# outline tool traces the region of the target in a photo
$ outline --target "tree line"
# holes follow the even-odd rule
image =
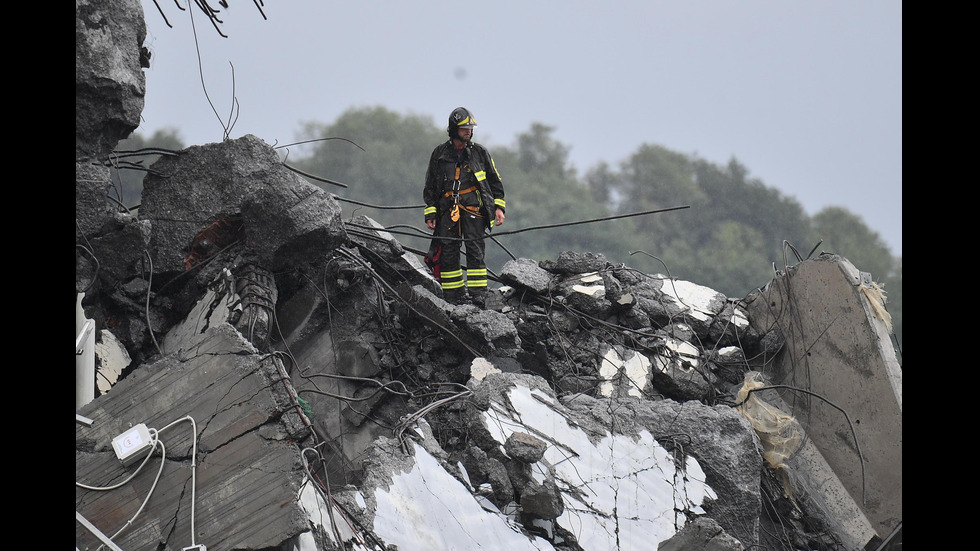
[[[614,167],[603,160],[581,174],[569,161],[569,146],[553,138],[554,128],[535,121],[508,146],[482,142],[478,131],[473,139],[487,146],[504,181],[508,221],[491,233],[487,245],[488,272],[495,272],[511,258],[554,259],[562,251],[602,253],[608,261],[653,274],[658,273],[704,285],[733,298],[743,297],[769,282],[777,271],[821,252],[839,253],[884,288],[900,355],[902,328],[902,259],[894,257],[882,238],[858,216],[841,207],[827,207],[810,217],[797,200],[765,184],[734,158],[723,166],[655,144],[643,144]],[[422,189],[428,158],[435,145],[448,139],[444,126],[423,115],[398,113],[382,107],[351,108],[331,123],[304,122],[294,144],[277,148],[286,164],[318,177],[307,179],[338,197],[349,215],[365,214],[389,228],[410,250],[425,253],[429,240],[423,221]],[[130,151],[153,147],[182,149],[177,130],[167,130],[145,138],[136,133],[120,144],[116,151]],[[138,203],[144,166],[115,170],[120,203]]]

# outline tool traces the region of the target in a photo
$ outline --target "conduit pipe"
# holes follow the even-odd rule
[[[75,389],[76,403],[76,410],[93,400],[95,396],[95,324],[93,320],[86,318],[81,303],[85,293],[77,293],[76,312],[76,385]]]

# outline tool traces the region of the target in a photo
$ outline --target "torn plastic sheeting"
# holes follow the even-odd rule
[[[891,316],[884,307],[887,301],[885,292],[881,286],[874,281],[867,285],[863,283],[859,287],[862,292],[870,303],[872,309],[877,317],[885,324],[886,330],[890,333],[892,330]]]
[[[754,371],[745,373],[744,382],[737,395],[737,410],[748,419],[760,438],[763,448],[763,458],[774,468],[781,468],[785,466],[785,461],[794,455],[802,443],[804,432],[794,417],[760,399],[753,391],[765,387],[761,373]]]

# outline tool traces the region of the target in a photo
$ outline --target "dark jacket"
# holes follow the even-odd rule
[[[496,209],[506,210],[503,185],[489,152],[483,145],[471,142],[460,151],[455,150],[452,141],[448,140],[435,148],[431,154],[426,173],[423,195],[425,206],[425,219],[440,219],[452,208],[453,202],[452,190],[462,191],[475,187],[474,191],[458,195],[460,205],[476,207],[485,220],[487,228],[491,230],[495,223]],[[459,183],[456,187],[456,170],[459,165]]]

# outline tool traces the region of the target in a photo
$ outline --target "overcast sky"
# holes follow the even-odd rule
[[[515,146],[515,137],[537,122],[554,127],[553,137],[570,147],[570,159],[581,174],[601,160],[615,168],[642,144],[654,144],[723,165],[733,157],[749,170],[749,176],[799,201],[810,216],[827,206],[841,206],[861,217],[899,257],[902,252],[902,4],[900,0],[824,0],[809,2],[782,0],[653,0],[593,1],[500,0],[484,3],[426,0],[421,2],[292,0],[285,2],[234,2],[221,13],[223,39],[200,11],[179,11],[173,2],[158,1],[172,27],[168,27],[153,1],[143,0],[151,57],[141,135],[148,136],[158,129],[177,128],[186,146],[220,141],[234,94],[240,106],[231,137],[253,134],[272,144],[292,143],[303,122],[331,123],[350,107],[382,106],[399,113],[424,115],[442,127],[453,107],[467,106],[479,121],[475,140],[490,146]],[[203,69],[199,67],[193,31],[196,26]],[[213,110],[200,84],[202,73]],[[795,244],[802,250],[814,244]]]

